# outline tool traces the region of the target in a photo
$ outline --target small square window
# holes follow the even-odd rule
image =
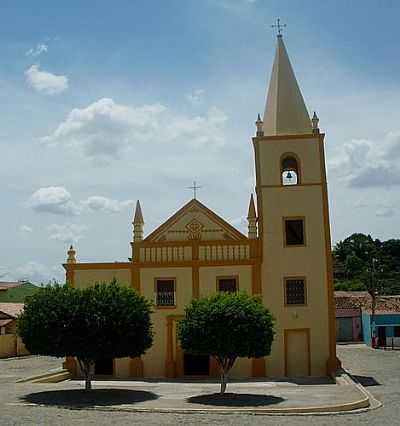
[[[306,299],[305,280],[302,278],[289,278],[285,280],[285,296],[286,300],[285,301],[286,305],[306,305]]]
[[[218,278],[217,285],[218,291],[221,292],[235,293],[237,290],[237,280],[234,276],[230,278]]]
[[[175,306],[175,279],[156,279],[156,306]]]
[[[285,219],[285,239],[286,245],[304,245],[304,219]]]

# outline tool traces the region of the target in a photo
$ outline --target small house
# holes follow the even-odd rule
[[[0,303],[0,358],[7,358],[16,356],[27,355],[28,353],[20,337],[17,336],[17,318],[22,312],[24,308],[24,304],[20,303]]]
[[[362,312],[362,308],[367,308],[371,306],[372,299],[370,295],[367,291],[335,291],[336,319],[336,342],[359,342],[363,341]]]
[[[370,307],[362,309],[362,319],[364,340],[367,345],[376,347],[391,348],[400,347],[400,295],[395,296],[379,296],[376,300],[374,312],[373,313],[372,304]]]

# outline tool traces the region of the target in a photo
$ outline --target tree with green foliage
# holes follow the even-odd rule
[[[258,298],[252,297],[245,294],[222,293],[209,297],[195,300],[185,308],[185,316],[178,324],[178,336],[183,350],[189,353],[212,356],[216,361],[220,369],[221,385],[221,396],[225,393],[229,371],[238,357],[256,358],[269,355],[274,336],[274,320],[271,314]]]
[[[131,288],[119,286],[115,280],[110,283],[104,283],[82,289],[78,289],[67,286],[49,286],[36,293],[26,301],[24,311],[18,320],[18,330],[27,349],[33,354],[60,357],[76,357],[85,378],[85,389],[91,389],[91,381],[96,360],[108,358],[131,357],[137,357],[142,355],[151,347],[153,338],[150,303]]]
[[[377,292],[381,294],[391,295],[400,293],[400,240],[396,239],[392,239],[385,241],[374,239],[369,235],[359,233],[355,233],[336,244],[333,250],[334,271],[335,285],[335,290],[368,290],[372,296]]]

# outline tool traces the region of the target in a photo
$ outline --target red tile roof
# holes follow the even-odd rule
[[[24,307],[24,303],[0,303],[0,311],[13,318],[16,318],[19,314],[23,312]]]
[[[388,314],[399,313],[400,315],[400,295],[397,295],[393,296],[379,296],[376,298],[376,302],[375,313],[378,314]],[[370,306],[369,308],[365,309],[364,310],[368,312],[372,312],[372,310]]]
[[[370,307],[372,299],[370,295],[367,291],[335,291],[334,293],[335,299],[336,309],[360,309]]]
[[[366,291],[335,291],[335,297],[336,309],[359,309],[371,313],[372,311],[372,296]],[[375,314],[385,314],[400,313],[400,295],[393,296],[376,296]]]

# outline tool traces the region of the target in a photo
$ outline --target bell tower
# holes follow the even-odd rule
[[[253,142],[255,154],[256,186],[259,239],[261,258],[261,277],[263,301],[276,318],[276,334],[271,354],[266,360],[266,376],[321,376],[335,371],[337,367],[335,333],[335,319],[330,231],[326,174],[324,152],[324,134],[319,132],[317,115],[311,120],[307,110],[284,44],[282,36],[279,32],[263,120],[259,116],[256,123],[257,129]]]

